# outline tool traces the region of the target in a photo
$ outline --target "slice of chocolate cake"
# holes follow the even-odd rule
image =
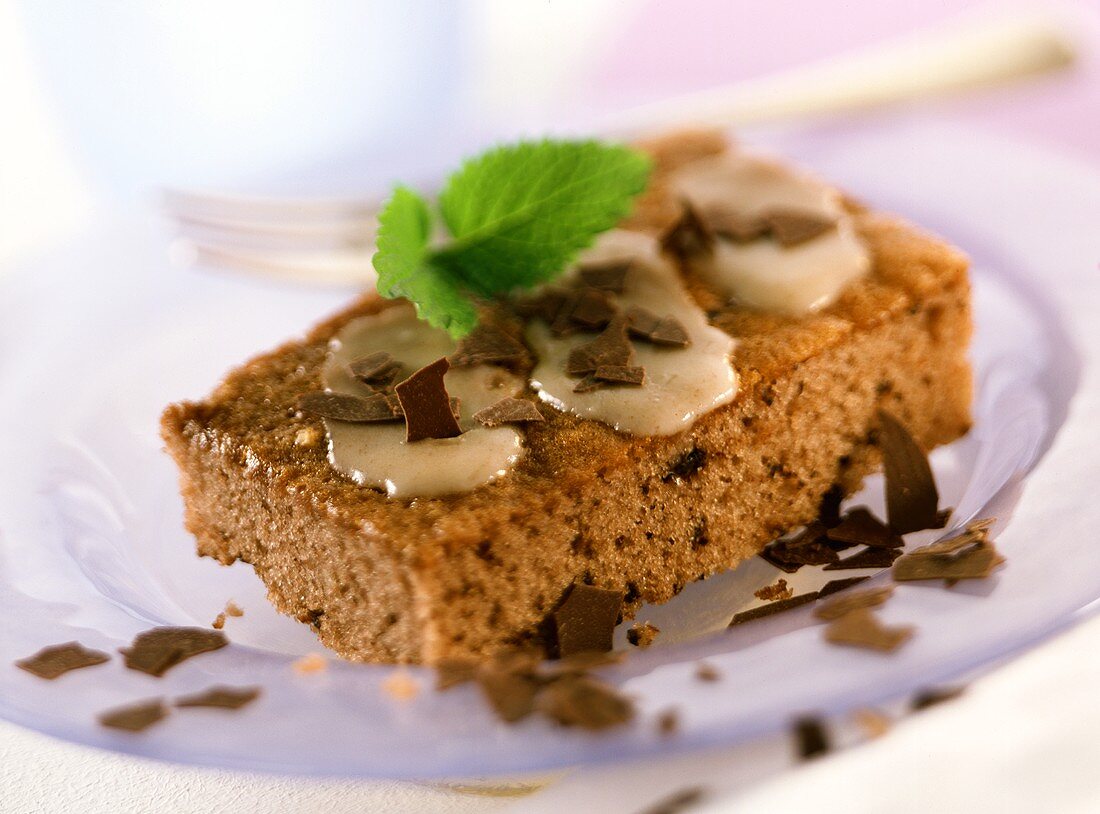
[[[786,531],[812,520],[833,485],[849,493],[880,463],[876,443],[880,409],[899,419],[925,449],[951,441],[968,429],[971,384],[966,352],[971,330],[967,262],[959,252],[898,219],[857,208],[819,180],[705,135],[686,135],[643,146],[656,161],[650,186],[630,219],[605,236],[559,281],[485,312],[479,329],[460,342],[418,320],[409,305],[368,296],[299,339],[243,365],[204,401],[170,406],[163,416],[162,434],[180,470],[187,522],[202,555],[252,563],[278,609],[312,625],[323,642],[350,660],[436,663],[453,657],[483,657],[541,641],[544,622],[578,581],[622,593],[626,617],[643,602],[667,601],[690,582],[734,566]]]

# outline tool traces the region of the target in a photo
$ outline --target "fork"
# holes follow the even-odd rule
[[[1062,25],[1047,16],[1014,15],[992,19],[981,17],[957,21],[945,27],[774,75],[637,107],[597,120],[589,130],[610,138],[629,140],[670,128],[726,128],[878,107],[901,102],[986,88],[1069,67],[1075,59],[1075,47]],[[170,188],[161,194],[162,211],[173,222],[177,236],[171,247],[171,259],[184,264],[225,269],[318,284],[367,284],[375,279],[371,263],[382,198],[340,199],[251,197]]]

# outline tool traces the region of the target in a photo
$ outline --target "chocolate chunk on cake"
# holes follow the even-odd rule
[[[901,423],[924,451],[960,437],[970,424],[971,376],[966,354],[971,328],[967,261],[958,251],[898,218],[858,208],[822,182],[704,135],[683,135],[645,145],[656,165],[634,214],[582,256],[576,267],[531,297],[496,304],[482,315],[482,333],[462,345],[417,319],[409,304],[367,296],[298,339],[242,365],[205,400],[171,405],[162,417],[163,438],[180,469],[187,524],[204,556],[252,563],[278,609],[310,624],[324,643],[349,660],[436,663],[545,644],[548,626],[578,584],[622,596],[620,616],[629,619],[642,602],[665,602],[694,580],[734,567],[786,532],[815,520],[823,500],[850,493],[881,464],[882,415]],[[891,534],[849,522],[818,537]]]

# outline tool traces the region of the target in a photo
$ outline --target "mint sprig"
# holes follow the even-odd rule
[[[413,191],[399,186],[381,213],[375,262],[379,293],[387,298],[404,297],[414,302],[420,316],[434,326],[447,329],[456,339],[470,332],[477,325],[477,298],[512,292],[552,280],[564,270],[577,253],[628,213],[634,197],[644,189],[649,173],[649,159],[629,148],[592,141],[542,140],[498,147],[470,160],[449,178],[439,197],[439,209],[451,240],[437,249],[428,248],[433,223],[427,203]]]

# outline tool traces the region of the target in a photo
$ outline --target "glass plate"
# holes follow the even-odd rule
[[[987,582],[954,587],[903,584],[883,614],[888,623],[918,623],[916,639],[892,657],[826,646],[806,607],[726,631],[731,614],[753,604],[752,589],[775,580],[776,571],[761,561],[691,586],[671,604],[641,613],[662,628],[661,645],[635,653],[605,676],[638,700],[637,724],[599,737],[556,728],[542,721],[501,726],[471,686],[435,694],[429,671],[408,671],[423,689],[414,700],[398,704],[381,689],[394,668],[331,662],[326,673],[299,676],[289,665],[303,654],[321,650],[306,627],[273,612],[251,568],[198,559],[183,527],[174,466],[162,452],[156,422],[165,403],[206,393],[228,368],[340,307],[350,293],[314,290],[268,281],[174,269],[166,263],[165,237],[153,223],[127,223],[102,230],[25,267],[6,284],[0,304],[0,451],[0,612],[7,622],[0,637],[0,661],[8,662],[69,639],[112,652],[151,624],[208,625],[230,597],[247,613],[227,623],[232,646],[185,663],[159,680],[123,668],[119,660],[48,682],[0,665],[0,716],[59,737],[141,755],[213,766],[333,775],[409,777],[484,775],[543,769],[741,740],[785,727],[794,714],[814,710],[832,714],[887,700],[1002,659],[1066,624],[1100,596],[1100,561],[1089,533],[1097,521],[1087,490],[1099,473],[1087,449],[1097,415],[1096,328],[1084,305],[1099,294],[1094,271],[1082,266],[1090,224],[1082,201],[1100,200],[1100,183],[1058,163],[984,137],[927,124],[769,139],[877,205],[906,213],[965,247],[974,257],[976,426],[966,438],[932,455],[945,506],[957,507],[953,522],[995,513],[1008,566]],[[115,733],[95,724],[97,712],[141,698],[191,693],[214,683],[261,685],[263,698],[238,714],[184,710],[139,736]],[[661,739],[653,721],[670,706],[680,710],[680,735]],[[856,501],[881,509],[881,482],[873,477]],[[693,675],[702,658],[725,676],[719,683],[701,683]],[[1041,199],[1035,189],[1070,185],[1069,198]],[[1031,217],[1034,200],[1043,200],[1043,222]]]

